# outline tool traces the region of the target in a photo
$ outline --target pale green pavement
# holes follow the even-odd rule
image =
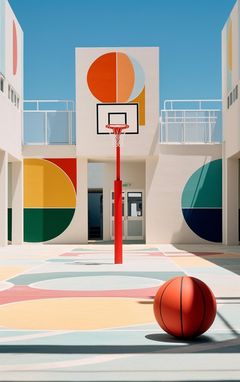
[[[127,289],[152,287],[176,275],[191,275],[200,279],[207,283],[217,298],[218,312],[213,325],[203,336],[191,341],[178,340],[164,333],[155,321],[148,324],[123,326],[99,330],[34,330],[0,327],[0,381],[146,381],[240,381],[240,247],[229,247],[218,245],[155,245],[124,245],[124,262],[121,266],[113,264],[113,245],[28,245],[0,248],[0,290],[5,293],[12,285],[21,286],[35,285],[36,288],[71,291],[75,287],[74,279],[82,278],[77,290],[104,290]],[[87,278],[91,278],[91,285],[88,289]],[[152,305],[151,299],[143,302]],[[126,286],[121,284],[125,278]]]

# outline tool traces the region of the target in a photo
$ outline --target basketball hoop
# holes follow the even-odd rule
[[[109,124],[105,126],[105,127],[113,131],[109,131],[111,132],[109,133],[114,135],[114,139],[115,147],[119,147],[120,145],[120,138],[121,134],[125,134],[125,130],[130,126],[126,124]]]

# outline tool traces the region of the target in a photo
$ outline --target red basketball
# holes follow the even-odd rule
[[[208,330],[214,321],[216,313],[216,300],[211,290],[205,283],[198,279],[193,277],[184,276],[174,278],[166,282],[159,289],[154,300],[154,311],[155,317],[162,329],[173,336],[183,338],[196,337]]]

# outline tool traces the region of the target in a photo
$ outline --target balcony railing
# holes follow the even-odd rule
[[[160,127],[160,143],[218,143],[222,142],[222,133],[221,100],[166,100],[164,103],[164,108],[161,112]]]
[[[24,102],[24,118],[23,141],[23,145],[76,145],[76,128],[74,104],[73,101],[45,100],[29,100]]]

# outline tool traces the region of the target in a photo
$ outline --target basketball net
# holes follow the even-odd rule
[[[120,145],[120,138],[121,136],[121,146],[123,145],[124,141],[123,137],[124,138],[126,131],[129,127],[129,125],[125,124],[110,124],[106,125],[106,128],[109,129],[109,135],[112,140],[113,147],[119,147]]]

